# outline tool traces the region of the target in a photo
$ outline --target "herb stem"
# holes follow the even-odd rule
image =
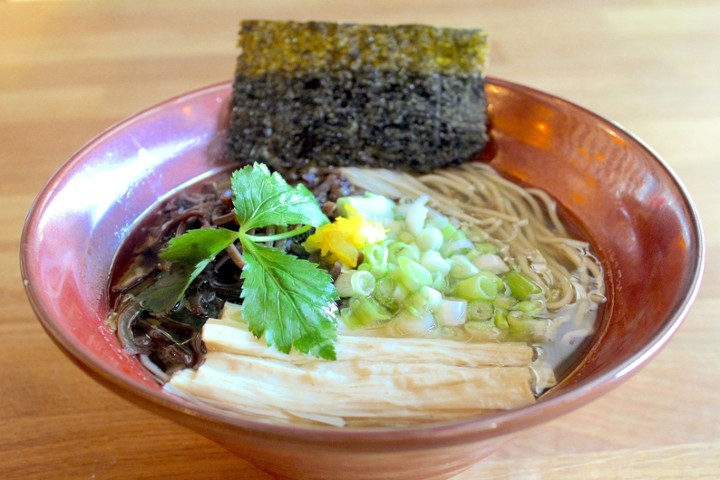
[[[255,235],[245,234],[246,237],[254,242],[262,243],[267,242],[272,242],[289,238],[305,233],[313,227],[310,225],[305,225],[295,229],[280,233],[272,235]]]
[[[231,244],[225,249],[232,261],[241,269],[245,268],[246,263],[243,257],[238,249],[235,244]]]

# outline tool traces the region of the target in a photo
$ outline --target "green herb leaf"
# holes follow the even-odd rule
[[[196,264],[204,260],[211,259],[216,255],[238,239],[238,232],[222,228],[204,228],[200,229],[190,230],[181,235],[170,240],[167,247],[160,254],[160,258],[170,262],[179,262],[187,264]]]
[[[244,236],[240,235],[247,264],[243,270],[243,315],[252,333],[259,338],[264,335],[266,343],[276,347],[279,351],[287,353],[294,347],[298,351],[329,360],[336,359],[334,343],[337,336],[335,321],[335,301],[338,297],[329,273],[312,263],[287,254],[279,250],[254,243]]]
[[[292,348],[325,359],[336,359],[334,343],[337,335],[335,322],[337,293],[329,273],[312,263],[258,243],[272,240],[288,238],[305,232],[313,226],[329,223],[311,192],[302,185],[291,188],[278,173],[271,174],[267,166],[255,164],[234,172],[231,181],[235,211],[240,227],[240,232],[219,228],[210,228],[191,230],[171,240],[159,257],[172,263],[169,271],[162,274],[154,284],[139,295],[138,299],[146,310],[157,313],[170,310],[180,301],[189,286],[214,258],[220,252],[239,239],[243,248],[243,257],[246,263],[241,274],[244,281],[241,296],[243,300],[243,314],[252,333],[260,339],[264,334],[266,343],[287,354]],[[268,236],[257,236],[247,233],[253,229],[269,226],[286,227],[292,225],[300,225],[293,230]]]
[[[233,201],[236,215],[241,226],[240,230],[243,234],[251,229],[268,226],[310,225],[315,227],[328,223],[327,217],[322,213],[314,196],[304,185],[300,184],[295,187],[290,186],[278,172],[271,173],[268,167],[263,164],[256,163],[233,173],[231,181],[231,185],[234,195]]]
[[[160,274],[153,284],[143,290],[137,295],[136,299],[145,310],[154,313],[163,313],[172,310],[175,306],[182,298],[186,290],[194,278],[206,267],[210,260],[195,265],[180,263],[172,264],[169,270]]]
[[[172,263],[170,269],[159,277],[155,283],[140,293],[137,298],[144,309],[156,313],[165,312],[173,308],[182,297],[189,286],[214,258],[219,253],[233,243],[238,237],[238,232],[221,228],[208,228],[192,230],[170,240],[167,247],[160,252],[159,257]]]

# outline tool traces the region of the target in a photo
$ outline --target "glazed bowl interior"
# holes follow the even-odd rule
[[[231,84],[218,84],[165,102],[113,127],[77,152],[54,176],[40,194],[27,219],[22,241],[21,262],[28,297],[44,328],[61,349],[94,378],[130,400],[192,428],[227,445],[242,437],[269,444],[294,439],[380,451],[392,442],[396,449],[429,448],[428,439],[438,448],[510,434],[573,410],[608,390],[648,361],[678,328],[696,294],[703,266],[703,238],[697,214],[681,183],[655,153],[621,127],[575,105],[541,92],[497,79],[487,79],[492,140],[482,157],[507,177],[552,193],[565,213],[592,242],[605,267],[608,300],[601,313],[598,330],[573,372],[556,389],[532,406],[502,414],[438,425],[395,429],[390,428],[361,430],[270,425],[249,418],[234,417],[193,405],[165,392],[134,358],[123,351],[115,335],[107,327],[109,273],[118,249],[143,214],[174,191],[229,166],[222,153],[228,119]]]

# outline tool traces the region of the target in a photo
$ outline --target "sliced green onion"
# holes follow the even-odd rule
[[[382,305],[392,311],[397,310],[398,301],[395,297],[395,293],[397,285],[395,281],[388,276],[386,276],[376,280],[376,284],[372,296]]]
[[[432,274],[423,266],[419,263],[407,257],[401,256],[397,257],[398,268],[394,273],[396,279],[406,287],[410,291],[416,291],[424,286],[431,285],[433,281]]]
[[[378,278],[385,276],[389,272],[388,261],[389,252],[387,247],[380,243],[367,245],[363,248],[363,264],[368,266],[367,270],[374,276]]]
[[[431,285],[434,289],[444,293],[449,287],[449,282],[447,278],[443,273],[439,272],[435,272],[433,275],[433,280]]]
[[[369,326],[392,319],[393,314],[377,302],[371,297],[363,297],[361,298],[354,298],[350,300],[349,308],[342,309],[341,314],[342,321],[349,327],[354,328]]]
[[[375,288],[375,277],[368,271],[358,270],[341,272],[335,282],[336,289],[341,297],[348,297],[367,296],[371,294]]]
[[[480,254],[493,254],[498,252],[499,250],[498,246],[492,243],[486,242],[475,243],[475,247]]]
[[[509,325],[512,329],[516,329],[520,328],[521,324],[528,320],[532,319],[530,316],[522,312],[518,311],[509,311],[507,314],[507,320]]]
[[[509,271],[508,267],[504,261],[498,255],[491,253],[485,253],[479,255],[472,259],[474,265],[481,270],[489,271],[496,274],[500,274]]]
[[[507,312],[499,307],[494,310],[493,321],[496,327],[502,330],[508,330],[509,326],[507,316]]]
[[[480,270],[464,255],[454,255],[448,261],[451,267],[450,272],[450,276],[457,279],[464,279],[472,276],[478,274]]]
[[[355,268],[358,270],[365,271],[369,272],[371,269],[371,265],[363,262]]]
[[[438,250],[442,246],[444,241],[442,233],[438,228],[432,227],[426,227],[415,237],[415,242],[419,248],[423,251]]]
[[[475,300],[468,303],[467,314],[468,320],[473,322],[478,321],[488,321],[493,319],[494,312],[494,308],[492,304],[486,301],[482,300]]]
[[[348,217],[359,214],[371,221],[380,222],[384,224],[393,220],[395,211],[395,203],[391,200],[381,195],[366,193],[365,196],[351,196],[338,198],[337,207],[341,216]]]
[[[393,289],[392,294],[392,298],[396,303],[401,304],[407,297],[409,292],[402,284],[396,283]]]
[[[433,274],[438,273],[445,275],[450,272],[451,266],[447,260],[438,252],[434,250],[430,250],[423,252],[420,258],[420,263]]]
[[[438,324],[449,326],[463,325],[467,320],[467,301],[463,299],[451,298],[444,298],[434,311],[435,318]]]
[[[438,307],[442,301],[443,297],[441,292],[429,286],[423,286],[419,291],[420,295],[427,300],[430,309],[434,309]]]
[[[409,294],[405,299],[403,303],[403,307],[412,315],[416,317],[420,317],[424,316],[427,312],[431,310],[429,300],[418,291],[414,293]]]
[[[417,336],[422,336],[426,334],[435,327],[435,319],[431,312],[427,312],[424,316],[417,317],[406,311],[401,311],[392,321],[391,323],[399,333],[406,335]]]
[[[411,244],[414,242],[415,238],[414,234],[408,231],[402,231],[398,236],[398,240],[407,244]],[[414,244],[413,246],[417,248]]]
[[[448,222],[441,229],[443,236],[445,242],[451,242],[457,240],[466,238],[465,234],[454,226],[452,223]]]
[[[474,245],[470,239],[464,238],[458,239],[447,242],[441,247],[440,252],[444,255],[448,257],[459,254],[466,255],[474,249]]]
[[[502,336],[502,332],[493,322],[487,321],[468,321],[464,326],[466,332],[470,334],[473,339],[485,341],[496,341]]]
[[[537,303],[530,301],[525,300],[518,303],[516,307],[519,311],[529,314],[533,314],[539,311],[541,308]]]
[[[475,275],[460,281],[453,288],[454,295],[469,300],[486,300],[493,301],[497,297],[498,291],[498,277],[490,272],[481,272]]]
[[[384,225],[388,230],[388,236],[397,238],[405,229],[405,225],[404,221],[400,220],[394,220]]]
[[[420,249],[416,245],[402,241],[396,241],[392,243],[388,246],[389,254],[389,258],[391,259],[394,257],[406,257],[418,262],[420,258]]]
[[[540,287],[522,273],[515,271],[511,271],[503,276],[503,280],[515,297],[521,300],[526,300],[531,294],[540,293],[541,291]]]
[[[498,294],[493,302],[495,306],[508,310],[513,307],[518,303],[517,299],[511,296],[502,294]]]
[[[430,211],[428,218],[426,222],[426,226],[437,228],[441,230],[447,225],[449,224],[449,219],[445,216],[434,211]]]
[[[426,195],[421,195],[408,206],[405,221],[408,231],[415,236],[419,234],[424,227],[429,210],[426,204],[430,198]]]
[[[509,327],[509,331],[515,336],[522,336],[523,338],[536,339],[546,335],[548,327],[548,322],[545,320],[534,319],[525,313],[517,311],[513,311],[507,313],[507,322]]]

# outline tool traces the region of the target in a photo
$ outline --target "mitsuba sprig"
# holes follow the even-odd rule
[[[315,264],[264,244],[302,234],[329,221],[321,210],[314,196],[304,185],[290,186],[280,174],[271,172],[265,164],[255,163],[234,172],[231,179],[234,210],[239,226],[237,231],[224,228],[207,228],[192,230],[172,239],[160,253],[160,258],[170,263],[170,268],[154,285],[139,294],[138,299],[144,309],[156,313],[165,312],[173,308],[183,297],[188,287],[219,253],[226,249],[235,249],[236,262],[242,266],[242,280],[243,317],[252,333],[285,354],[292,349],[321,358],[335,360],[336,318],[338,296],[329,273]],[[264,236],[253,232],[268,227],[276,227],[283,232]],[[241,253],[236,247],[237,242],[241,247]]]

